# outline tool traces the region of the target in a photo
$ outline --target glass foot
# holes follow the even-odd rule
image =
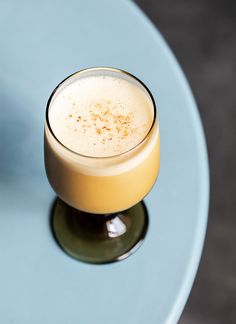
[[[56,199],[52,209],[51,222],[54,235],[57,241],[63,250],[72,257],[83,262],[94,263],[107,263],[117,261],[124,259],[136,251],[141,245],[147,231],[148,223],[148,217],[146,208],[143,201],[126,210],[118,213],[113,214],[99,215],[83,212],[75,209],[66,204],[61,199]]]

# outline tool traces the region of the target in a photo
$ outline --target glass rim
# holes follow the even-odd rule
[[[148,137],[154,127],[157,115],[157,111],[155,101],[153,96],[151,92],[145,84],[138,78],[132,74],[124,70],[118,68],[98,66],[99,67],[92,67],[79,70],[71,74],[60,82],[54,89],[51,94],[47,102],[46,109],[46,123],[49,130],[51,134],[58,144],[71,153],[84,158],[95,159],[107,159],[116,158],[124,155],[132,151],[142,145],[142,144]],[[103,70],[111,71],[122,74],[127,75],[137,81],[147,92],[152,102],[154,115],[153,116],[153,120],[151,125],[146,135],[142,139],[141,141],[131,148],[123,152],[114,155],[106,156],[95,156],[82,154],[73,150],[69,148],[60,141],[54,133],[51,127],[49,119],[49,111],[51,102],[54,96],[62,85],[69,79],[73,77],[78,74],[80,74],[91,71],[98,71]]]

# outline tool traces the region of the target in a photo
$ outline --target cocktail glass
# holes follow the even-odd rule
[[[160,160],[160,144],[159,127],[154,99],[146,86],[138,79],[129,73],[118,69],[101,67],[82,70],[71,75],[60,83],[52,93],[47,104],[44,136],[45,140],[45,168],[50,185],[58,196],[52,208],[52,227],[55,238],[64,251],[71,256],[81,261],[92,263],[106,263],[121,260],[132,254],[141,244],[147,231],[148,223],[147,209],[142,201],[151,189],[155,182],[159,172]],[[153,119],[149,130],[139,143],[127,151],[120,154],[105,157],[87,156],[73,151],[64,145],[55,135],[50,124],[49,113],[52,102],[59,92],[73,82],[81,78],[101,75],[124,79],[138,86],[147,96],[152,103]]]

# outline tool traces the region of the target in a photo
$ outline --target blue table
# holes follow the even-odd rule
[[[209,175],[205,141],[199,115],[189,87],[179,66],[162,37],[140,10],[130,1],[116,0],[85,1],[80,0],[36,1],[2,1],[0,5],[0,198],[0,322],[6,324],[14,323],[21,324],[75,324],[108,324],[176,323],[184,307],[196,273],[202,249],[207,219],[209,195]],[[138,252],[126,260],[115,264],[97,266],[80,263],[70,258],[59,249],[52,236],[49,224],[49,214],[54,196],[45,176],[43,161],[43,127],[46,102],[54,86],[69,74],[84,67],[101,65],[112,66],[127,70],[143,80],[153,93],[159,109],[161,138],[161,173],[156,185],[145,201],[150,215],[150,228],[144,244]]]

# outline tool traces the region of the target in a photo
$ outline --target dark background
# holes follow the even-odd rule
[[[164,36],[177,57],[189,81],[198,104],[207,140],[210,164],[211,186],[211,196],[208,229],[202,258],[199,270],[187,304],[180,320],[179,324],[236,324],[236,318],[236,4],[234,0],[136,0],[137,3],[155,24]]]

